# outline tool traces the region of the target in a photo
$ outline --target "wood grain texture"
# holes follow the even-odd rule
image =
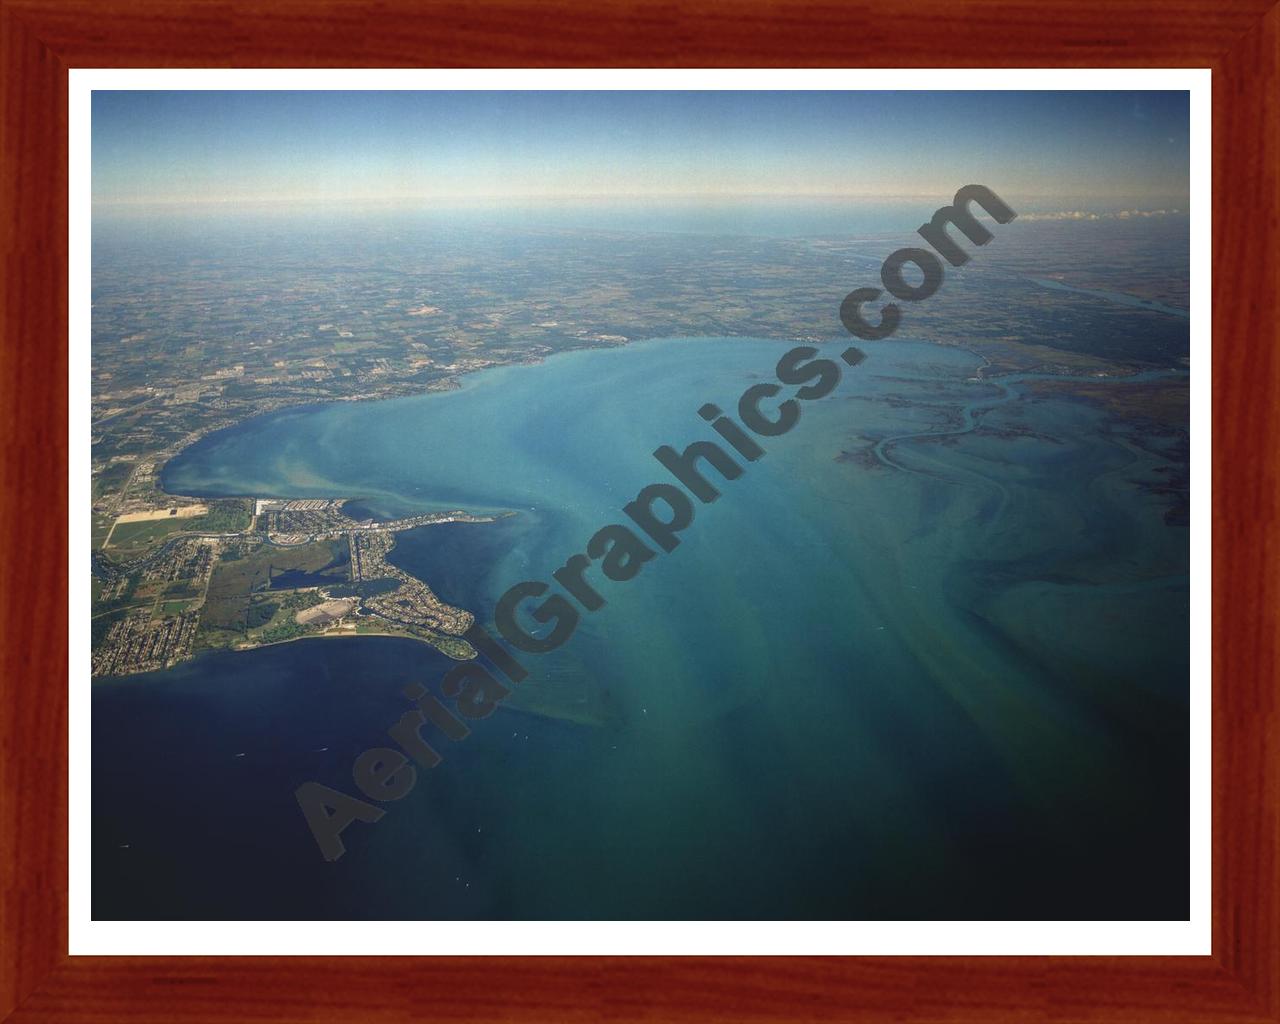
[[[0,205],[5,263],[0,354],[0,537],[0,1018],[20,1022],[90,1022],[519,1020],[570,1023],[582,1020],[1258,1021],[1279,1019],[1277,804],[1280,743],[1276,716],[1278,609],[1276,514],[1280,493],[1280,364],[1278,326],[1280,11],[1256,0],[1145,2],[982,0],[875,3],[785,2],[503,2],[474,6],[403,2],[303,3],[0,0],[3,123],[0,127]],[[66,954],[66,381],[66,71],[73,66],[442,66],[1157,66],[1214,68],[1214,954],[1203,958],[453,958],[69,958]]]
[[[503,0],[480,4],[279,0],[270,4],[219,2],[14,0],[10,8],[67,66],[345,66],[349,67],[704,66],[746,67],[767,66],[1204,66],[1227,51],[1271,5],[1269,0],[1170,0],[1163,2],[976,0],[881,3],[784,0],[769,2],[583,2],[579,0]]]

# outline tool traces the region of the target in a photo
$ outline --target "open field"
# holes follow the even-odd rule
[[[126,556],[138,554],[171,535],[189,528],[189,521],[183,521],[174,518],[169,519],[124,523],[117,522],[103,547],[116,555]]]
[[[247,529],[251,519],[249,503],[242,499],[223,499],[204,505],[187,506],[179,509],[177,514],[171,515],[165,510],[124,514],[116,519],[101,545],[115,558],[126,559],[138,556],[169,537],[183,532],[204,533],[234,533]],[[95,518],[95,534],[99,524]]]
[[[121,514],[116,521],[117,525],[126,523],[145,522],[175,518],[189,518],[207,514],[208,506],[201,504],[183,506],[176,506],[169,508]]]

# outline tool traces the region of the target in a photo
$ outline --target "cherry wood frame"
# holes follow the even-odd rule
[[[1280,9],[1269,0],[737,0],[501,0],[481,6],[398,0],[207,0],[0,0],[3,119],[0,125],[0,211],[4,252],[0,401],[0,1020],[23,1022],[534,1020],[766,1021],[775,1020],[1016,1021],[1280,1021],[1277,672],[1277,503],[1280,493],[1277,217]],[[1211,67],[1213,75],[1214,438],[1213,954],[1178,958],[289,958],[68,957],[67,950],[67,270],[67,71],[74,67],[805,66]]]

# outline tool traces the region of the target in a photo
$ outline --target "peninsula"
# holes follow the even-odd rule
[[[246,649],[299,639],[370,634],[406,637],[425,642],[457,660],[471,659],[476,652],[462,636],[475,620],[471,613],[441,600],[426,583],[388,561],[399,532],[446,522],[491,522],[498,517],[455,510],[382,521],[348,514],[349,498],[291,500],[238,498],[199,502],[171,498],[168,507],[123,512],[114,519],[93,559],[93,675],[118,676],[169,668],[204,650],[219,648]]]

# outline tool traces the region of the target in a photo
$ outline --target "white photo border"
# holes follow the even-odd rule
[[[718,70],[524,69],[227,69],[72,69],[69,73],[69,587],[69,954],[78,955],[1210,955],[1211,917],[1211,245],[1211,74],[1209,69],[740,69]],[[449,922],[447,928],[425,928],[415,921],[95,921],[91,919],[91,751],[90,534],[91,442],[91,92],[105,90],[905,90],[1184,90],[1190,93],[1191,420],[1190,851],[1190,918],[1186,921],[911,921]]]

